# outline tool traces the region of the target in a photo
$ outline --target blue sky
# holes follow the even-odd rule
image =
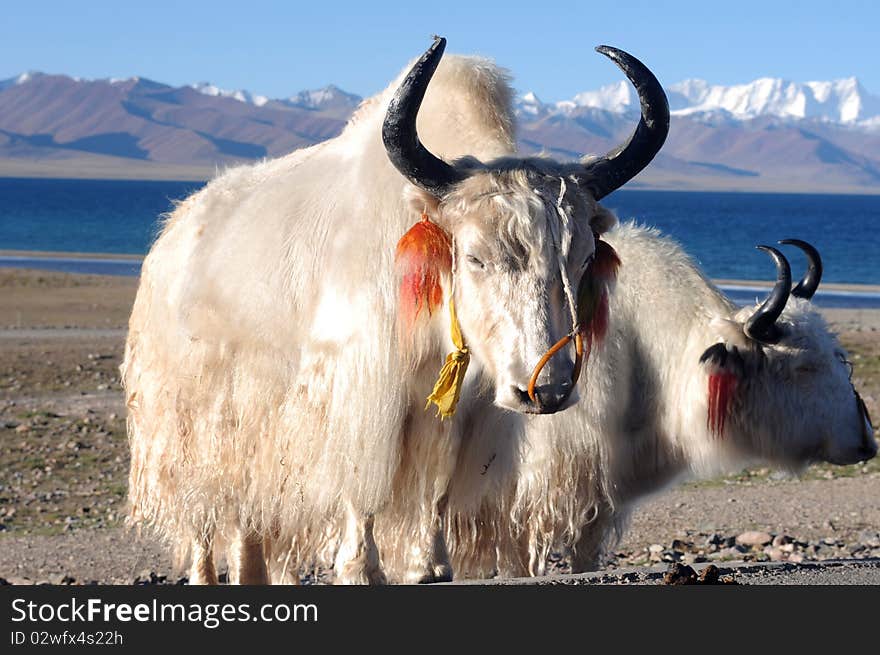
[[[533,90],[546,102],[571,97],[576,92],[621,79],[615,68],[591,49],[601,43],[619,46],[642,58],[666,85],[693,76],[724,84],[745,82],[764,75],[801,81],[857,76],[871,93],[880,96],[880,3],[864,1],[734,2],[624,2],[620,1],[502,2],[410,0],[406,2],[267,2],[262,0],[197,2],[154,0],[147,2],[5,0],[0,6],[0,80],[30,69],[88,77],[127,77],[135,74],[173,84],[210,81],[224,88],[242,88],[275,97],[331,83],[364,96],[380,89],[438,33],[448,37],[450,52],[486,54],[513,72],[518,90]]]

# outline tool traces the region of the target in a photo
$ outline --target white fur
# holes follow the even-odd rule
[[[527,176],[518,160],[505,159],[514,149],[511,91],[504,72],[482,59],[447,56],[430,85],[419,118],[419,134],[428,148],[447,159],[468,155],[461,165],[473,174],[441,203],[410,187],[388,161],[380,136],[385,110],[400,78],[380,95],[365,102],[339,137],[281,158],[229,170],[175,208],[144,263],[122,367],[131,449],[130,497],[131,523],[153,525],[182,556],[194,551],[194,579],[211,582],[213,553],[227,547],[243,568],[233,578],[261,577],[249,563],[263,538],[273,573],[334,560],[341,582],[384,580],[372,532],[406,535],[406,549],[417,560],[402,579],[449,577],[441,517],[462,441],[481,442],[472,425],[507,421],[485,396],[494,387],[503,401],[514,384],[524,389],[532,363],[568,328],[565,309],[554,301],[561,289],[559,264],[546,228],[566,167],[535,159]],[[394,263],[395,244],[425,209],[453,236],[458,262],[475,250],[498,272],[489,279],[471,267],[457,271],[456,308],[473,357],[461,411],[454,421],[441,422],[423,408],[445,354],[451,350],[446,308],[409,335],[398,334],[398,279]],[[594,247],[590,226],[601,232],[613,220],[583,191],[574,187],[563,199],[572,219],[570,268],[575,272]],[[509,470],[516,458],[513,440],[498,457],[497,469]],[[565,376],[565,356],[546,371],[546,378]]]
[[[652,230],[626,223],[603,237],[615,248],[623,261],[610,306],[610,331],[604,343],[594,350],[580,384],[581,400],[575,407],[554,415],[527,417],[518,468],[507,493],[488,495],[478,511],[450,504],[452,530],[449,543],[457,573],[470,576],[542,574],[550,548],[571,548],[575,571],[595,569],[604,549],[619,536],[634,505],[647,494],[655,493],[684,478],[705,478],[755,461],[797,471],[812,460],[852,463],[877,451],[869,427],[866,433],[847,374],[840,345],[809,302],[791,298],[779,322],[786,334],[777,345],[756,344],[745,337],[742,325],[756,308],[736,309],[704,276],[677,244]],[[724,434],[712,435],[707,426],[707,366],[699,362],[702,353],[716,342],[739,348],[746,368]],[[454,529],[469,522],[490,535],[500,549],[495,558],[487,549],[473,551],[473,538]],[[464,473],[452,485],[472,483]],[[497,435],[497,444],[514,435]]]

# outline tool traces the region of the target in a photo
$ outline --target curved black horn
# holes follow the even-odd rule
[[[817,249],[807,242],[797,239],[786,239],[778,242],[779,244],[792,245],[803,251],[807,258],[808,262],[808,269],[805,275],[791,291],[791,295],[798,298],[811,299],[819,286],[823,272],[823,267],[821,258]]]
[[[457,182],[464,178],[454,168],[427,150],[420,141],[416,129],[416,119],[428,85],[442,57],[446,42],[445,38],[435,36],[435,41],[414,65],[398,89],[388,108],[382,130],[383,141],[389,158],[398,171],[413,183],[436,197],[440,198]]]
[[[744,329],[747,336],[758,341],[766,343],[774,343],[778,341],[781,335],[776,321],[782,312],[785,306],[791,291],[791,276],[790,265],[781,252],[774,248],[760,244],[757,249],[767,252],[774,260],[777,270],[777,281],[767,298],[745,324]]]
[[[589,177],[584,183],[592,192],[595,199],[599,200],[630,180],[649,164],[665,142],[669,129],[670,116],[667,97],[661,85],[651,71],[635,57],[621,50],[608,46],[598,46],[596,51],[610,58],[624,73],[637,90],[641,107],[641,116],[638,126],[627,142],[586,166]]]

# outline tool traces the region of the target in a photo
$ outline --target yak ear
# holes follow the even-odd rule
[[[438,217],[438,209],[440,200],[432,194],[412,184],[407,184],[404,193],[404,201],[409,205],[417,217],[426,212],[435,221]]]
[[[745,368],[744,360],[737,346],[729,346],[724,343],[716,343],[705,350],[699,361],[705,367],[708,376],[707,391],[707,427],[711,433],[719,437],[723,435],[726,422],[730,415],[737,390],[742,382]]]
[[[617,224],[618,220],[615,214],[611,211],[602,206],[597,203],[594,213],[590,220],[590,224],[592,231],[596,234],[600,235],[610,230],[613,226]]]
[[[699,359],[700,363],[705,365],[711,369],[722,369],[735,374],[739,377],[744,373],[744,360],[737,345],[729,346],[724,343],[716,343],[706,349]]]

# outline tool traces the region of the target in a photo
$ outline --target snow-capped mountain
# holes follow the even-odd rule
[[[545,115],[551,110],[551,106],[544,105],[534,92],[528,92],[521,95],[516,98],[516,111],[520,116],[534,118]]]
[[[344,91],[332,84],[322,88],[301,91],[289,97],[276,99],[275,101],[291,106],[314,110],[324,110],[330,108],[344,108],[353,109],[360,103],[361,97]],[[274,99],[244,89],[230,90],[222,88],[208,81],[201,81],[188,86],[201,94],[213,97],[230,98],[240,102],[258,107],[263,107]],[[17,76],[0,81],[0,90],[29,82],[47,74],[37,71],[27,71]],[[106,78],[91,80],[75,77],[62,76],[77,82],[106,82],[112,85],[120,85],[139,82],[142,78],[135,76],[124,78]]]
[[[360,96],[348,93],[331,84],[319,89],[303,90],[293,96],[273,100],[288,106],[298,107],[311,110],[344,109],[350,110],[356,107],[361,100]],[[231,98],[250,105],[261,107],[273,101],[272,99],[264,95],[255,94],[245,90],[226,90],[218,87],[208,82],[201,82],[190,86],[195,90],[208,96]]]
[[[86,80],[63,75],[28,72],[0,82],[0,172],[22,176],[82,174],[187,179],[212,176],[218,166],[276,156],[331,138],[341,131],[361,99],[332,85],[275,99],[244,90],[227,90],[207,82],[179,87],[139,77]],[[880,193],[880,99],[868,93],[854,78],[825,82],[798,83],[764,78],[744,85],[719,86],[695,78],[667,87],[673,117],[669,137],[658,158],[630,185],[655,188]],[[626,80],[574,95],[570,100],[545,103],[532,92],[516,97],[519,151],[525,154],[543,153],[566,160],[608,151],[630,136],[639,114],[637,96]]]
[[[286,99],[286,103],[291,105],[314,110],[321,110],[330,107],[345,107],[354,108],[361,102],[361,97],[353,94],[348,93],[331,84],[320,89],[302,91]]]
[[[614,113],[623,113],[638,106],[638,99],[635,92],[625,79],[612,84],[604,86],[594,91],[585,91],[577,94],[571,100],[558,102],[555,107],[564,112],[569,112],[579,107],[587,107],[605,110]]]
[[[749,120],[766,116],[787,119],[815,119],[835,123],[868,127],[880,126],[880,98],[867,92],[855,77],[830,81],[794,82],[777,78],[760,78],[749,83],[729,86],[713,85],[703,79],[689,79],[670,86],[666,89],[673,115],[720,115],[736,120]],[[594,90],[578,93],[571,99],[548,105],[539,102],[533,93],[522,94],[518,102],[518,109],[525,116],[537,116],[556,113],[569,116],[581,108],[593,108],[615,113],[625,113],[638,111],[638,101],[635,90],[623,80]]]
[[[670,87],[670,96],[674,96],[676,101],[675,112],[682,114],[695,113],[722,109],[739,119],[749,119],[767,115],[793,119],[816,118],[844,124],[860,123],[875,118],[880,112],[880,99],[867,93],[855,77],[837,80],[799,83],[775,78],[761,78],[750,83],[732,86],[710,85],[706,81],[697,79],[685,81]]]
[[[36,71],[27,71],[15,77],[3,80],[0,80],[0,90],[2,90],[16,85],[23,84],[35,78],[43,75],[43,73]]]
[[[260,107],[269,102],[269,98],[265,96],[253,94],[245,90],[228,90],[222,89],[208,82],[200,82],[191,85],[192,88],[205,95],[216,97],[228,97],[242,102]]]

